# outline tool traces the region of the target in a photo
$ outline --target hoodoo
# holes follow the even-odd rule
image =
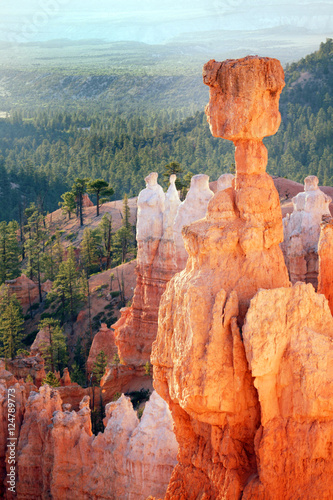
[[[330,216],[329,204],[333,200],[317,187],[319,182],[317,176],[307,176],[304,182],[304,190],[292,199],[294,210],[290,216],[289,214],[283,219],[284,231],[284,240],[282,247],[292,283],[299,281],[311,283],[317,288],[318,282],[318,245],[320,233],[320,226],[323,216]]]
[[[266,174],[267,151],[262,142],[262,137],[276,133],[280,123],[278,107],[279,96],[284,85],[284,75],[279,61],[266,58],[248,57],[243,59],[221,63],[211,61],[205,65],[203,74],[205,83],[210,86],[210,101],[206,111],[213,135],[231,140],[235,143],[236,175],[234,186],[218,192],[209,202],[207,217],[183,229],[184,244],[189,256],[185,270],[170,281],[161,300],[157,339],[153,345],[154,387],[168,401],[174,416],[177,437],[180,447],[177,464],[171,479],[166,498],[181,498],[192,499],[200,497],[234,499],[239,497],[251,474],[256,472],[254,437],[260,421],[259,404],[251,373],[248,368],[240,330],[251,299],[260,288],[289,287],[288,274],[279,245],[283,238],[282,218],[278,195],[271,178]]]
[[[319,288],[326,296],[316,293],[312,284],[298,283],[291,287],[280,247],[283,237],[282,218],[278,195],[271,179],[266,173],[267,152],[261,138],[277,131],[280,121],[277,102],[284,83],[281,65],[278,60],[256,57],[220,62],[210,61],[204,68],[204,82],[210,86],[210,101],[206,111],[213,135],[232,140],[235,144],[236,176],[231,187],[217,192],[209,204],[207,217],[183,229],[183,238],[189,256],[185,270],[170,281],[161,300],[158,332],[152,353],[155,388],[169,404],[174,417],[176,437],[179,443],[178,463],[173,472],[165,499],[198,499],[295,500],[299,498],[330,498],[333,490],[333,419],[332,400],[333,320],[327,298],[333,303],[330,282],[332,263],[329,254],[332,248],[331,219],[323,220],[319,247]],[[317,178],[306,178],[306,191],[295,200],[310,212],[324,214],[330,200],[317,190]]]

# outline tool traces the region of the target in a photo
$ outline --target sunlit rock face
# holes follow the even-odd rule
[[[162,188],[157,182],[158,173],[151,173],[146,178],[146,188],[139,193],[138,202],[137,235],[138,249],[136,274],[137,272],[137,282],[131,307],[121,310],[121,317],[112,327],[115,331],[115,341],[118,348],[120,358],[124,363],[132,365],[142,365],[149,361],[152,342],[156,339],[158,311],[160,298],[165,289],[166,284],[176,271],[175,251],[172,233],[174,219],[180,200],[175,185],[176,176],[171,176],[169,188],[165,196]]]
[[[330,309],[333,315],[333,219],[329,216],[324,216],[321,225],[321,231],[318,246],[319,264],[318,287],[318,293],[325,295],[329,302]]]
[[[51,498],[55,500],[86,499],[92,498],[96,499],[130,500],[134,498],[144,500],[151,494],[160,497],[164,496],[171,473],[176,463],[177,445],[173,431],[173,425],[170,409],[155,391],[151,396],[140,421],[129,399],[123,395],[115,402],[106,405],[105,430],[96,436],[92,435],[89,402],[89,397],[85,396],[81,402],[79,411],[70,411],[69,404],[61,409],[61,400],[58,391],[44,385],[37,394],[32,392],[27,403],[18,448],[18,479],[17,484],[18,498],[26,499],[37,498]]]
[[[108,362],[113,362],[114,355],[118,353],[117,347],[115,344],[114,331],[108,328],[106,324],[102,323],[99,331],[95,335],[90,349],[89,356],[87,360],[87,369],[89,373],[92,373],[97,357],[102,350],[105,355]]]
[[[293,198],[293,204],[294,210],[292,214],[288,215],[283,219],[284,231],[284,241],[282,247],[292,283],[302,281],[312,283],[317,289],[318,281],[318,245],[320,233],[320,226],[323,216],[330,216],[329,205],[332,199],[321,191],[318,186],[318,178],[315,176],[308,176],[304,182],[304,191]]]
[[[199,174],[192,177],[190,188],[184,201],[180,205],[178,209],[173,228],[176,251],[177,266],[178,270],[184,269],[188,256],[188,254],[185,248],[182,232],[182,228],[206,216],[209,201],[210,201],[214,194],[209,187],[209,176],[203,174]]]
[[[243,336],[247,358],[258,393],[261,410],[261,425],[255,437],[255,445],[258,473],[247,485],[242,498],[248,500],[312,498],[330,499],[333,489],[333,463],[332,459],[333,439],[333,320],[328,303],[323,295],[316,294],[312,285],[297,283],[292,289],[280,288],[272,290],[262,290],[252,299],[243,330]]]
[[[177,465],[171,478],[166,498],[217,498],[232,499],[239,498],[250,476],[257,471],[253,440],[260,423],[259,401],[246,358],[240,330],[251,300],[258,290],[289,286],[288,274],[279,245],[283,238],[282,218],[278,194],[270,177],[266,174],[267,154],[262,138],[277,131],[280,121],[278,106],[279,95],[284,85],[283,70],[278,60],[248,56],[243,59],[221,63],[211,61],[204,66],[204,82],[210,86],[210,101],[206,111],[213,135],[232,140],[235,144],[236,175],[233,186],[217,192],[209,202],[207,216],[184,228],[182,232],[188,257],[185,270],[171,279],[161,300],[157,338],[153,345],[154,387],[168,401],[174,415],[176,436],[180,446]]]

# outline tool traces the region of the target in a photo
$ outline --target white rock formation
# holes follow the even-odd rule
[[[170,185],[167,191],[165,198],[165,210],[163,216],[163,239],[173,240],[173,227],[178,208],[181,203],[177,189],[175,185],[176,175],[170,175]]]
[[[220,176],[217,182],[217,192],[221,191],[230,187],[232,187],[233,178],[234,180],[235,176],[233,174],[229,173],[225,173]]]
[[[161,186],[157,182],[158,174],[154,172],[148,175],[145,179],[146,183],[146,188],[140,192],[137,203],[138,207],[137,220],[137,241],[144,240],[148,238],[152,238],[161,239],[163,232],[163,218],[165,195]]]
[[[318,186],[318,178],[315,176],[308,176],[305,180],[304,192],[300,193],[292,199],[294,210],[290,216],[289,214],[283,219],[284,235],[284,241],[281,245],[292,283],[299,281],[311,282],[317,288],[318,264],[318,244],[320,233],[320,224],[324,215],[330,215],[329,206],[331,198],[321,191]]]
[[[209,176],[204,174],[199,174],[192,177],[190,188],[185,199],[179,206],[174,224],[174,237],[176,249],[177,265],[179,271],[185,268],[188,255],[185,249],[184,243],[181,231],[184,226],[205,217],[207,210],[208,204],[214,194],[209,187]]]

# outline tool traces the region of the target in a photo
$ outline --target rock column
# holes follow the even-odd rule
[[[206,112],[213,135],[234,141],[235,146],[236,174],[234,186],[220,191],[210,200],[206,217],[184,228],[182,232],[188,257],[185,270],[170,281],[161,300],[157,338],[153,345],[154,387],[168,402],[174,415],[176,436],[180,446],[179,463],[174,470],[165,499],[222,498],[232,500],[239,498],[249,477],[256,472],[254,437],[260,421],[259,405],[251,374],[248,367],[240,330],[250,301],[259,289],[289,286],[288,274],[279,245],[283,238],[282,220],[279,197],[272,180],[266,173],[267,151],[262,142],[262,137],[276,133],[280,123],[278,107],[279,96],[284,85],[284,75],[279,61],[267,58],[248,57],[238,60],[228,60],[222,63],[211,61],[205,65],[203,73],[204,81],[210,88],[210,100]]]

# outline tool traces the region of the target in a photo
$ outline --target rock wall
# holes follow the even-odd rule
[[[332,199],[321,191],[318,186],[318,178],[315,176],[309,176],[305,179],[304,186],[304,192],[299,194],[292,199],[294,211],[290,216],[289,214],[283,219],[284,231],[284,240],[281,246],[284,253],[286,264],[289,272],[291,283],[302,281],[313,284],[317,289],[318,281],[318,244],[320,233],[320,226],[323,216],[330,216],[329,205]]]
[[[177,445],[172,429],[173,424],[170,412],[166,404],[155,392],[151,395],[140,422],[129,399],[123,396],[117,401],[106,406],[105,431],[97,436],[92,435],[88,395],[83,398],[78,412],[63,410],[59,392],[47,386],[43,386],[38,393],[31,393],[27,404],[18,447],[18,479],[17,484],[18,498],[24,499],[51,498],[55,500],[68,500],[75,497],[83,500],[94,499],[120,499],[125,500],[146,499],[150,493],[160,497],[164,496],[170,476],[176,462]]]
[[[306,499],[328,499],[332,496],[333,482],[333,319],[326,300],[323,295],[316,294],[312,285],[299,283],[292,288],[281,288],[273,290],[262,290],[252,299],[243,330],[243,336],[247,357],[259,398],[261,411],[261,425],[256,434],[255,441],[258,475],[252,479],[246,487],[242,498],[247,500]]]
[[[112,327],[115,331],[115,340],[122,362],[132,365],[142,365],[149,361],[152,343],[156,336],[158,310],[160,297],[165,289],[165,285],[176,270],[173,259],[174,255],[172,244],[168,239],[163,247],[163,256],[159,256],[159,248],[163,233],[163,218],[166,202],[168,218],[172,217],[174,204],[178,201],[171,195],[166,197],[161,187],[157,183],[157,173],[152,173],[145,179],[147,187],[138,196],[137,235],[138,248],[137,261],[137,281],[131,308],[124,308],[121,312],[121,318]],[[174,190],[174,179],[170,186],[169,191]]]
[[[6,492],[9,486],[7,483],[8,478],[7,474],[10,472],[9,465],[9,452],[7,446],[9,444],[8,437],[8,394],[12,397],[15,393],[16,412],[15,410],[15,423],[14,438],[18,438],[22,422],[28,393],[31,387],[26,384],[17,381],[13,375],[5,369],[3,363],[0,361],[0,498],[16,498],[11,493],[6,497]],[[10,387],[11,393],[7,392]]]
[[[233,140],[236,146],[236,177],[232,187],[216,193],[209,203],[207,217],[187,227],[183,232],[189,256],[185,270],[171,279],[161,300],[157,338],[153,345],[154,387],[168,401],[174,417],[176,434],[179,445],[178,463],[173,472],[165,499],[192,500],[199,498],[261,500],[330,499],[333,491],[333,319],[326,296],[316,293],[311,283],[290,285],[279,244],[282,240],[282,219],[277,194],[271,180],[264,172],[267,158],[260,137],[276,132],[279,122],[277,103],[283,84],[283,74],[279,61],[249,56],[240,60],[221,63],[211,61],[204,67],[204,81],[210,85],[210,102],[206,110],[213,134]],[[319,248],[320,270],[320,289],[331,300],[332,264],[332,219],[323,221]],[[318,208],[321,195],[307,191],[300,199],[310,207]],[[307,182],[316,183],[316,179],[308,178]]]
[[[333,219],[330,217],[324,217],[321,226],[320,236],[318,246],[319,264],[318,287],[318,293],[324,294],[329,303],[330,309],[333,315]]]

